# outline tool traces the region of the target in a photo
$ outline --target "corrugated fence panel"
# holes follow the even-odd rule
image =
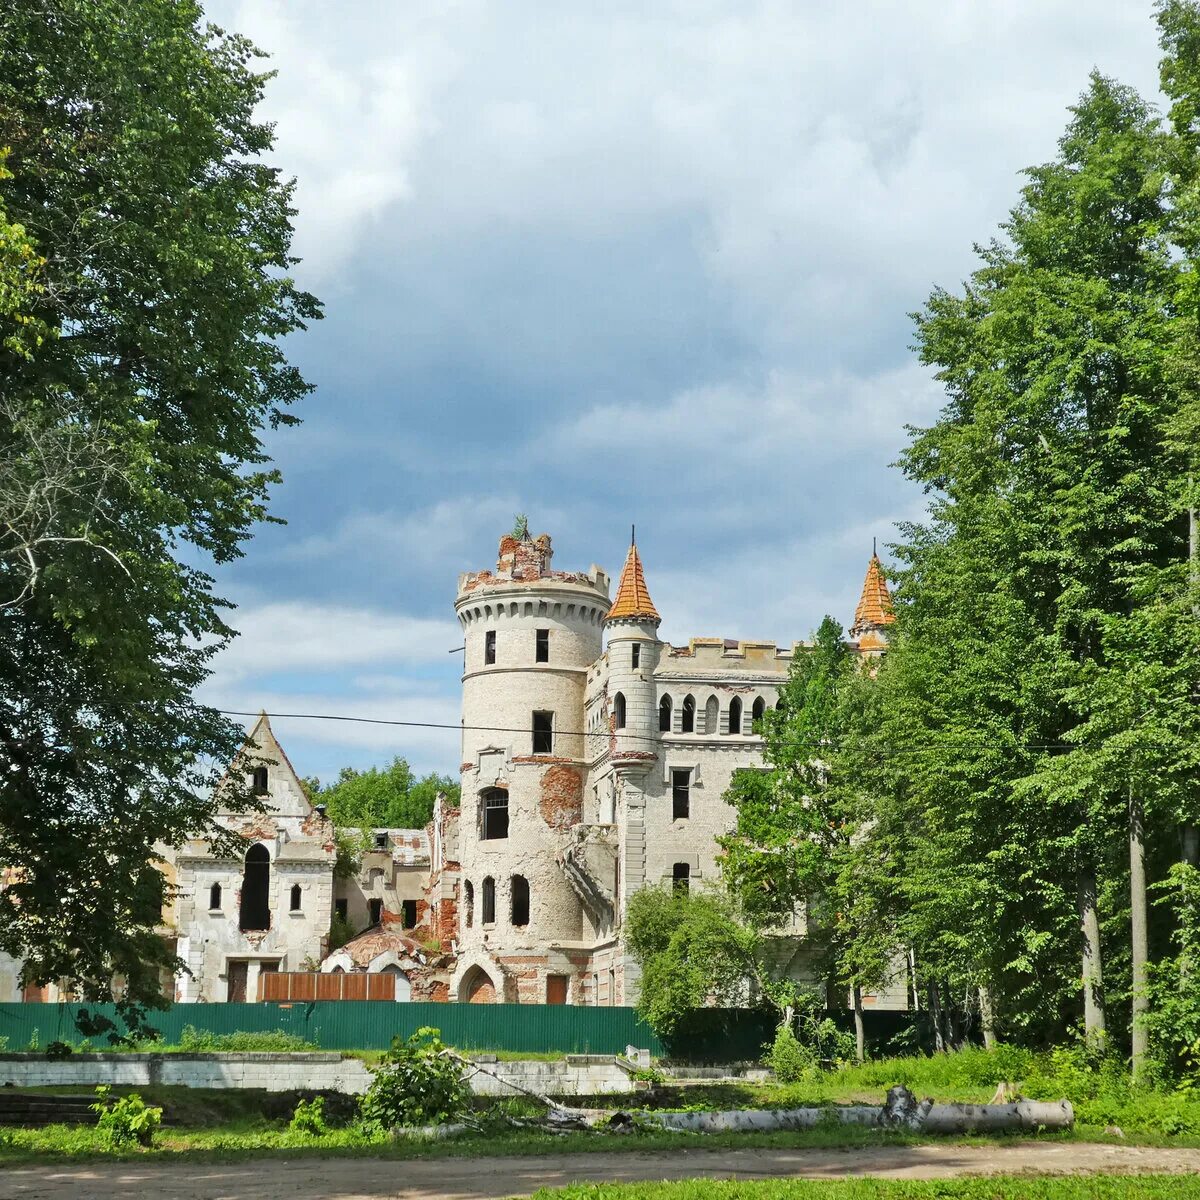
[[[426,1025],[441,1029],[444,1041],[461,1049],[618,1054],[629,1045],[649,1048],[655,1056],[664,1053],[662,1044],[632,1008],[596,1008],[532,1005],[477,1005],[382,1001],[294,1001],[249,1003],[177,1004],[163,1012],[149,1014],[149,1023],[160,1032],[164,1043],[177,1043],[185,1026],[215,1033],[285,1030],[325,1049],[387,1049],[394,1035],[405,1037]],[[112,1018],[113,1008],[105,1005],[0,1003],[0,1035],[9,1051],[25,1050],[34,1042],[43,1049],[54,1039],[75,1043],[82,1039],[74,1023],[75,1013],[83,1007]],[[103,1049],[105,1038],[92,1039],[95,1049]]]

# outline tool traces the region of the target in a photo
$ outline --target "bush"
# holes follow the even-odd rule
[[[358,1104],[363,1127],[385,1131],[398,1127],[445,1123],[463,1115],[470,1103],[470,1090],[463,1076],[461,1060],[444,1046],[438,1029],[423,1026],[406,1040],[396,1037],[373,1071],[373,1080]]]
[[[151,1145],[156,1131],[161,1123],[162,1108],[147,1106],[141,1097],[135,1093],[123,1097],[113,1098],[109,1087],[103,1085],[96,1088],[97,1101],[89,1107],[98,1114],[97,1129],[110,1146],[115,1148],[134,1142],[146,1147]]]
[[[217,1034],[208,1030],[200,1031],[188,1023],[181,1031],[177,1050],[188,1053],[228,1052],[300,1052],[318,1049],[315,1044],[282,1029],[263,1031],[236,1031],[225,1034]]]
[[[313,1136],[321,1136],[329,1131],[324,1114],[325,1098],[318,1095],[309,1100],[302,1099],[297,1103],[288,1127],[291,1132]]]
[[[797,1082],[812,1074],[819,1066],[817,1055],[813,1049],[800,1043],[790,1026],[781,1024],[776,1033],[774,1041],[766,1051],[766,1059],[777,1080],[782,1083]]]

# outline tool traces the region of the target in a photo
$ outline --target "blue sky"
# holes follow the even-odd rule
[[[1020,168],[1047,159],[1092,66],[1156,95],[1157,50],[1149,4],[1112,0],[919,0],[903,3],[527,3],[220,0],[207,6],[211,20],[252,37],[277,71],[262,114],[277,124],[276,164],[296,178],[298,279],[325,301],[327,317],[288,349],[317,392],[299,409],[304,425],[270,435],[269,448],[285,475],[272,507],[288,524],[264,529],[220,580],[242,635],[220,658],[203,697],[228,708],[457,723],[460,636],[452,609],[457,573],[491,566],[498,538],[519,511],[554,538],[557,567],[619,570],[633,521],[666,637],[804,638],[827,612],[849,623],[872,542],[921,512],[922,497],[890,467],[909,424],[927,423],[939,408],[938,390],[912,356],[909,318],[936,283],[955,288],[1018,194]],[[275,727],[300,772],[330,778],[341,765],[370,766],[402,753],[419,771],[456,769],[456,733],[276,720]]]

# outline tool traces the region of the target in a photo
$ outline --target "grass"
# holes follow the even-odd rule
[[[575,1184],[564,1188],[538,1190],[530,1200],[936,1200],[1136,1200],[1173,1200],[1198,1194],[1195,1181],[1185,1176],[1094,1177],[1076,1178],[996,1177],[982,1179],[923,1181],[893,1181],[869,1179],[836,1181],[728,1181],[697,1180],[674,1183],[608,1184]]]

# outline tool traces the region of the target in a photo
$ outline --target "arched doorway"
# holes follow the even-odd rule
[[[383,967],[380,974],[395,976],[395,1000],[406,1002],[411,1000],[411,986],[408,976],[399,966],[392,964]]]
[[[460,1001],[472,1004],[486,1004],[495,1003],[496,999],[495,987],[489,976],[479,967],[473,967],[464,978],[460,987]]]

